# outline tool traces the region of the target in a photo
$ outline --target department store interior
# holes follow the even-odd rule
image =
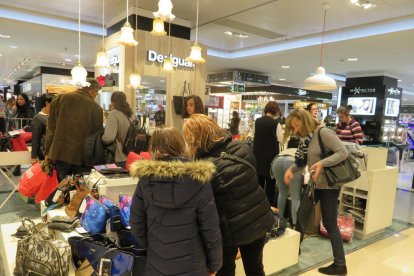
[[[239,118],[238,130],[233,139],[248,143],[254,141],[255,121],[265,115],[264,110],[270,101],[279,105],[281,122],[294,110],[312,104],[317,107],[317,120],[334,126],[341,121],[336,110],[341,106],[350,106],[349,115],[359,123],[363,134],[363,141],[358,150],[365,155],[359,178],[343,185],[338,196],[338,214],[352,218],[351,237],[344,244],[349,275],[414,275],[414,265],[410,248],[414,247],[414,69],[412,46],[414,42],[414,0],[226,0],[66,0],[54,1],[0,0],[0,94],[3,103],[0,107],[1,137],[0,166],[0,275],[14,275],[19,254],[18,227],[30,223],[52,222],[55,216],[66,217],[65,205],[53,208],[45,203],[46,195],[41,199],[21,193],[21,185],[32,174],[31,139],[23,141],[23,149],[6,148],[6,141],[24,137],[22,117],[7,117],[8,102],[18,103],[19,95],[25,94],[35,113],[42,112],[41,95],[51,94],[55,97],[75,92],[91,77],[99,83],[100,89],[95,101],[101,107],[104,127],[113,108],[111,98],[114,91],[122,91],[132,111],[149,137],[160,125],[173,126],[182,132],[186,118],[182,116],[186,97],[193,96],[200,97],[204,105],[204,114],[213,119],[219,127],[228,130],[236,113]],[[288,223],[283,235],[270,238],[263,248],[264,275],[320,275],[317,270],[333,261],[329,240],[319,232],[320,217],[316,233],[303,236]],[[82,181],[116,203],[122,204],[118,195],[132,196],[139,180],[125,173],[106,177],[98,171],[118,168],[116,164],[97,164]],[[74,228],[70,231],[48,230],[53,239],[67,244],[70,237],[87,235],[87,230]],[[74,275],[81,271],[69,262],[63,275]],[[242,259],[236,259],[236,276],[245,275]],[[92,263],[83,276],[104,268],[103,261],[97,267]],[[164,113],[162,122],[157,121],[160,110]],[[78,208],[88,208],[84,199]],[[145,275],[129,271],[129,275]]]

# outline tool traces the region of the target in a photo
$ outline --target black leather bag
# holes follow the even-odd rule
[[[351,161],[348,157],[343,161],[333,166],[329,167],[324,167],[326,178],[329,186],[333,186],[336,184],[344,184],[353,181],[357,179],[361,176],[361,173],[352,165]],[[321,151],[321,159],[327,158],[333,154],[333,152],[328,152],[323,143],[320,133],[321,129],[319,129],[318,134],[318,138],[319,144]]]
[[[298,230],[302,233],[314,233],[316,213],[315,211],[316,201],[314,191],[314,183],[311,181],[304,189],[301,199],[300,206],[297,213],[297,224]]]

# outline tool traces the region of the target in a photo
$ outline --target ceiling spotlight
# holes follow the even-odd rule
[[[10,38],[10,36],[8,35],[0,34],[0,38]]]
[[[365,9],[367,9],[371,8],[376,7],[376,5],[371,3],[369,0],[351,0],[351,3],[356,5]]]
[[[359,2],[359,0],[350,0],[351,3],[355,4]]]
[[[2,57],[3,56],[0,52],[0,57]]]
[[[67,58],[63,59],[67,62],[72,62],[72,59]]]
[[[17,47],[18,46],[11,45],[10,48],[16,49]]]
[[[239,33],[237,34],[232,34],[235,36],[241,38],[248,38],[248,35],[243,34]]]
[[[398,82],[401,82],[403,80],[399,79],[398,78]]]
[[[288,69],[291,67],[288,65],[282,65],[281,68],[284,69]]]
[[[280,81],[285,81],[287,79],[283,78],[279,78]]]
[[[354,61],[358,61],[358,58],[348,58],[347,61],[354,62]]]
[[[226,31],[223,33],[229,36],[232,36],[234,34],[230,31]]]
[[[24,61],[30,61],[32,59],[28,58],[24,58]],[[39,55],[39,57],[40,57],[40,56]]]

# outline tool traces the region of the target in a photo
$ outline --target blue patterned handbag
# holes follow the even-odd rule
[[[132,197],[127,195],[123,195],[125,194],[119,196],[119,205],[121,221],[124,226],[130,226],[129,222],[130,216],[130,210],[132,201]]]
[[[92,234],[100,233],[104,233],[106,228],[106,222],[109,216],[109,209],[104,205],[88,194],[85,198],[86,206],[85,210],[80,219],[80,223],[85,230]],[[83,207],[81,206],[80,210]]]

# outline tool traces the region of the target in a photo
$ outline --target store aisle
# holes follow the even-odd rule
[[[414,247],[414,228],[410,228],[406,230],[380,241],[356,251],[347,255],[348,275],[352,276],[379,275],[414,275],[414,265],[412,251]],[[321,275],[316,268],[301,275],[310,276]]]

